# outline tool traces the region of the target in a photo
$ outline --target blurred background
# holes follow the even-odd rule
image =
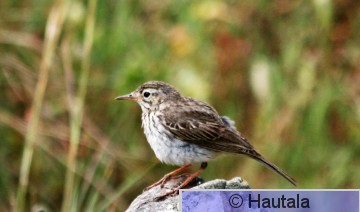
[[[25,211],[44,209],[54,211],[104,210],[117,211],[126,209],[131,201],[148,186],[176,167],[160,164],[147,142],[141,128],[141,109],[136,103],[112,101],[118,95],[128,93],[144,82],[151,80],[162,80],[174,85],[184,94],[209,102],[223,115],[227,115],[236,121],[236,126],[266,158],[281,167],[298,181],[298,188],[360,188],[360,1],[350,0],[285,0],[223,1],[219,0],[183,1],[110,0],[106,1],[89,0],[85,1],[3,0],[0,4],[0,182],[0,211],[14,210]],[[254,188],[293,188],[287,181],[254,161],[243,156],[227,155],[211,162],[202,176],[205,180],[220,178],[227,179],[240,175]]]

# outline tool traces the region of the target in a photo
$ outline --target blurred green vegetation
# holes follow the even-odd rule
[[[66,191],[72,210],[124,210],[135,196],[174,167],[159,163],[146,141],[141,128],[140,109],[135,103],[115,102],[112,98],[131,91],[144,82],[151,80],[162,80],[173,84],[184,94],[204,100],[214,105],[220,114],[229,116],[237,122],[237,127],[257,148],[269,160],[281,167],[297,180],[300,188],[360,188],[360,2],[351,0],[330,0],[296,1],[285,0],[223,1],[217,0],[195,1],[157,1],[135,0],[85,1],[5,0],[0,2],[0,104],[0,211],[12,210],[25,199],[25,210],[44,208],[56,211],[66,208],[63,195]],[[239,156],[230,155],[214,160],[202,175],[207,180],[240,176],[246,179],[253,188],[293,188],[289,183],[252,160]],[[30,171],[24,197],[20,193],[19,178],[27,179],[26,166]],[[40,107],[38,116],[33,106],[35,98],[39,98]],[[33,153],[29,160],[23,156],[24,148]],[[43,98],[37,87],[41,84],[46,86]],[[39,122],[34,124],[35,128],[26,127],[38,117]],[[35,133],[33,140],[29,134]]]

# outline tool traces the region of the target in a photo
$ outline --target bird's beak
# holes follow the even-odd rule
[[[136,96],[131,93],[130,94],[119,96],[114,99],[115,100],[140,100],[140,98]]]

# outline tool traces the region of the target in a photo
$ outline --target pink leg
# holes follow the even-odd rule
[[[206,169],[207,165],[207,162],[203,162],[201,165],[200,169],[195,172],[189,176],[186,180],[177,187],[174,189],[157,198],[157,199],[161,199],[169,195],[175,194],[176,193],[181,189],[185,187],[196,177],[202,172]]]
[[[184,166],[183,166],[165,175],[164,176],[164,177],[155,183],[150,186],[147,187],[143,190],[145,191],[150,189],[160,184],[162,188],[164,184],[173,176],[177,174],[190,167],[191,167],[191,164],[189,164]]]

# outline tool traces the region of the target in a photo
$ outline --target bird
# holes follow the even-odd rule
[[[182,95],[175,87],[167,83],[160,81],[150,81],[141,85],[132,92],[125,95],[117,96],[114,100],[132,100],[136,102],[140,105],[142,112],[142,127],[147,140],[158,159],[163,163],[181,167],[167,174],[160,180],[145,189],[147,190],[159,185],[163,186],[166,181],[194,164],[200,164],[200,168],[177,187],[168,192],[164,196],[176,193],[180,189],[185,187],[207,167],[209,161],[215,158],[222,153],[229,153],[245,155],[259,162],[280,175],[296,187],[296,181],[284,171],[274,164],[265,159],[261,154],[256,151],[254,147],[235,127],[235,122],[226,116],[220,116],[216,110],[206,102]]]

